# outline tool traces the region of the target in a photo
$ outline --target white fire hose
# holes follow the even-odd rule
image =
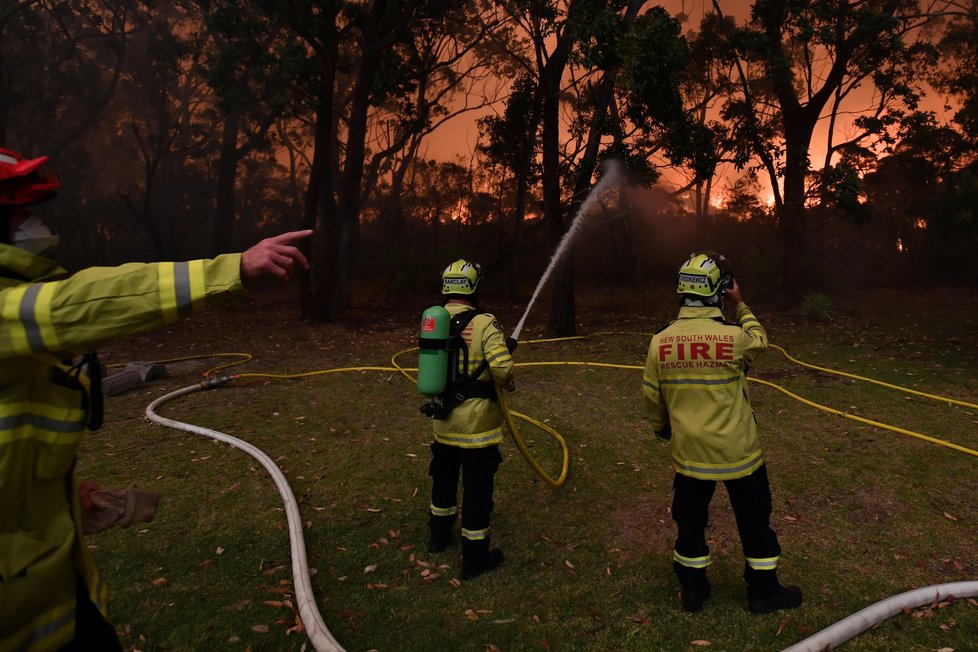
[[[822,652],[833,649],[906,609],[913,609],[937,601],[945,601],[952,597],[959,599],[978,596],[978,581],[961,581],[928,586],[902,593],[874,604],[787,648],[782,652]]]
[[[299,614],[307,634],[317,652],[346,652],[327,628],[316,605],[309,576],[301,518],[296,500],[284,475],[278,467],[264,452],[247,442],[217,431],[159,416],[154,409],[168,401],[194,392],[217,387],[229,381],[228,377],[210,379],[175,391],[154,400],[146,409],[144,414],[152,421],[168,427],[208,437],[226,443],[247,453],[259,461],[273,479],[283,499],[289,527],[294,585]],[[932,585],[905,592],[876,603],[783,650],[783,652],[822,652],[833,649],[906,609],[914,609],[933,602],[978,597],[978,580]]]
[[[168,427],[208,437],[226,443],[247,453],[259,461],[273,479],[283,500],[289,528],[293,577],[298,610],[304,629],[317,652],[345,652],[344,648],[338,643],[327,628],[317,607],[311,584],[302,527],[302,520],[295,497],[282,471],[264,452],[247,442],[217,431],[161,417],[155,413],[155,408],[169,400],[201,390],[214,388],[227,382],[230,378],[222,377],[204,381],[167,394],[153,401],[145,410],[145,416],[152,421]]]

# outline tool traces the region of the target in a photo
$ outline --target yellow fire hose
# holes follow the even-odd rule
[[[419,350],[414,348],[396,353],[391,359],[392,367],[369,366],[337,368],[290,374],[248,373],[217,377],[215,372],[252,360],[252,355],[245,353],[226,353],[188,356],[155,362],[159,363],[218,357],[237,357],[241,359],[214,367],[204,372],[205,381],[171,393],[154,401],[146,410],[147,416],[154,421],[170,427],[211,437],[241,449],[260,460],[274,479],[286,504],[290,530],[295,588],[300,617],[314,647],[319,652],[343,652],[343,648],[330,633],[317,609],[307,568],[302,530],[297,504],[284,476],[274,463],[252,445],[219,432],[164,418],[155,413],[155,408],[166,401],[192,392],[219,386],[231,380],[242,378],[262,378],[293,379],[326,374],[359,371],[397,371],[413,382],[414,378],[397,361],[400,355]],[[569,460],[569,451],[565,440],[556,430],[538,420],[510,409],[506,393],[497,387],[498,398],[507,424],[519,451],[537,475],[555,488],[566,482]],[[555,438],[561,447],[563,456],[561,471],[556,479],[544,471],[525,444],[514,421],[514,417],[522,419],[543,430]],[[799,396],[771,382],[751,377],[751,381],[774,388],[792,398],[812,407],[859,422],[913,437],[978,457],[978,451],[943,440],[861,417],[819,404]],[[978,410],[978,404],[926,393],[873,379],[810,364],[792,357],[780,346],[770,345],[796,364],[823,372],[872,383],[902,392]],[[861,613],[852,616],[860,622],[853,624],[848,619],[836,625],[843,630],[838,634],[833,627],[823,633],[836,638],[821,638],[822,632],[811,639],[818,639],[810,646],[807,640],[790,650],[821,650],[829,640],[829,647],[858,633],[863,618]],[[542,362],[519,363],[515,366],[588,366],[635,370],[642,370],[643,366],[595,362]],[[537,343],[587,338],[588,336],[532,340]],[[873,607],[882,613],[887,604]]]
[[[556,487],[563,485],[566,480],[569,466],[569,451],[565,440],[557,431],[548,425],[527,415],[511,410],[504,390],[497,386],[496,391],[505,420],[518,450],[529,465],[537,475],[551,486]],[[515,422],[514,417],[522,419],[546,432],[557,441],[562,451],[562,464],[560,474],[555,478],[548,474],[537,461],[525,443]],[[399,356],[420,350],[416,346],[398,352],[392,356],[391,361],[393,367],[414,384],[417,380],[407,372],[416,370],[403,367],[396,361]]]

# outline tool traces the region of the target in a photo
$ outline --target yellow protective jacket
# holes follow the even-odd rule
[[[61,359],[89,350],[110,339],[154,329],[170,323],[200,306],[207,295],[240,288],[240,254],[182,263],[130,264],[112,268],[91,268],[59,281],[66,273],[52,261],[0,243],[0,650],[55,650],[74,638],[76,601],[75,575],[81,576],[94,603],[106,614],[107,593],[81,540],[81,515],[74,470],[76,451],[88,420],[86,377],[66,374]]]
[[[677,319],[651,339],[643,377],[643,392],[654,432],[661,436],[669,436],[674,467],[678,473],[700,479],[725,480],[743,477],[758,469],[763,462],[756,421],[750,404],[746,374],[748,366],[767,346],[767,333],[747,306],[741,302],[736,309],[737,324],[725,323],[720,309],[711,307],[682,307]]]
[[[433,420],[434,438],[441,443],[466,448],[479,448],[502,443],[503,414],[498,402],[487,398],[469,398],[454,408],[445,420]],[[513,382],[513,360],[507,348],[502,330],[494,316],[488,313],[483,313],[474,317],[462,332],[462,336],[468,348],[469,362],[468,374],[474,373],[484,358],[489,365],[476,380],[492,380],[500,387],[510,386]],[[445,306],[451,316],[473,308],[464,304],[449,303]]]

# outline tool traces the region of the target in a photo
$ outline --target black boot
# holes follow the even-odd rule
[[[674,562],[673,567],[681,585],[681,603],[683,611],[690,613],[695,613],[701,611],[705,602],[711,595],[711,586],[706,576],[706,568],[690,568]]]
[[[756,570],[745,565],[744,578],[748,586],[748,605],[750,613],[759,614],[770,613],[781,610],[797,608],[801,606],[803,599],[802,591],[796,586],[782,586],[778,579],[776,570]]]
[[[453,526],[456,519],[456,515],[444,516],[429,515],[429,526],[430,536],[427,545],[428,552],[434,553],[443,552],[452,544],[453,538]]]
[[[466,581],[496,568],[503,562],[504,556],[502,550],[489,548],[490,541],[488,538],[479,540],[471,540],[462,538],[462,567],[461,578]]]

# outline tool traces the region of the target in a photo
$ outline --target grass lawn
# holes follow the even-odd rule
[[[672,474],[667,445],[656,440],[646,425],[641,400],[641,371],[572,365],[521,367],[511,408],[545,422],[565,437],[570,451],[570,474],[563,487],[552,488],[533,474],[508,437],[497,481],[492,541],[507,553],[502,568],[469,582],[460,582],[457,551],[433,555],[425,551],[430,426],[417,409],[422,401],[411,383],[394,371],[355,371],[290,380],[250,378],[176,400],[160,408],[163,415],[244,438],[276,460],[299,498],[318,607],[333,634],[347,650],[780,650],[877,601],[916,587],[978,578],[978,457],[818,411],[764,385],[750,386],[774,494],[773,523],[782,545],[781,580],[802,586],[806,602],[797,610],[762,616],[747,613],[739,541],[725,491],[718,489],[710,514],[714,596],[700,615],[681,612],[670,561],[675,531],[669,512]],[[147,422],[142,411],[155,397],[196,382],[202,371],[223,361],[202,359],[169,364],[171,377],[107,401],[106,426],[82,443],[78,474],[112,488],[134,483],[164,494],[154,522],[100,533],[87,538],[113,597],[113,616],[128,650],[311,650],[296,617],[285,515],[275,486],[257,461],[227,445]],[[978,404],[978,293],[881,292],[867,298],[835,297],[836,317],[821,323],[752,303],[771,340],[802,361]],[[311,325],[295,321],[292,300],[267,290],[245,300],[223,303],[161,333],[128,339],[103,349],[107,363],[246,351],[255,358],[235,372],[293,373],[344,367],[389,366],[392,354],[416,345],[416,321],[430,299],[395,301],[378,315],[355,312],[341,325]],[[978,411],[800,367],[771,348],[751,373],[812,401],[978,450]],[[674,315],[674,294],[662,289],[618,294],[582,288],[578,308],[581,334],[602,333],[585,339],[521,344],[515,360],[643,364],[649,335]],[[846,644],[845,650],[976,650],[978,602],[964,600],[898,616]],[[557,475],[561,452],[551,437],[519,420],[522,435],[543,466]],[[507,328],[516,324],[524,305],[487,302]],[[536,305],[521,340],[539,339],[546,305]]]

